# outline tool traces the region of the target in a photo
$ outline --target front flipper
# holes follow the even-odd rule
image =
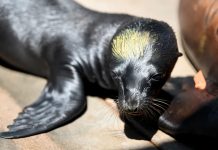
[[[83,84],[76,70],[72,67],[63,67],[62,70],[53,73],[44,89],[42,94],[36,102],[29,106],[24,109],[14,121],[13,125],[8,126],[9,131],[3,132],[0,133],[0,137],[5,138],[17,138],[29,136],[49,131],[69,122],[76,118],[85,108],[86,104],[86,99],[84,93]]]

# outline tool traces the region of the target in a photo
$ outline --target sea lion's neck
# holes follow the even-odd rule
[[[85,56],[82,52],[80,57],[78,57],[82,67],[82,71],[85,77],[86,78],[92,83],[96,83],[100,85],[102,87],[106,89],[116,89],[116,87],[114,81],[111,76],[110,65],[111,62],[110,57],[112,52],[111,47],[111,42],[113,37],[120,25],[119,24],[113,25],[108,26],[108,23],[101,22],[101,23],[94,24],[90,24],[90,30],[87,32],[90,34],[85,34],[87,39],[88,39],[85,44],[85,48],[88,53],[87,52]]]

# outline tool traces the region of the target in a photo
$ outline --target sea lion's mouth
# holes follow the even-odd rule
[[[141,112],[124,112],[127,114],[133,116],[142,116],[144,114]]]
[[[148,100],[142,104],[136,109],[132,111],[127,109],[125,109],[122,107],[118,105],[118,107],[121,111],[121,113],[131,116],[144,116],[148,117],[155,118],[159,116],[168,108],[169,104],[168,100],[161,99],[155,98],[153,98]]]
[[[130,109],[126,107],[128,106],[119,105],[119,102],[118,105],[119,112],[125,115],[134,116],[142,116],[143,114],[143,109],[140,107],[134,109]],[[129,105],[128,107],[130,107]]]
[[[143,112],[141,111],[131,111],[125,110],[120,106],[118,104],[118,109],[120,113],[125,115],[126,113],[126,115],[135,116],[142,116],[143,114]]]

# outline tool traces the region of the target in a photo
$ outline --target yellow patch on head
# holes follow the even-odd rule
[[[154,40],[150,35],[150,33],[148,32],[143,32],[137,31],[133,29],[127,29],[124,31],[119,35],[114,38],[112,42],[112,52],[115,57],[120,58],[127,59],[134,58],[138,58],[143,56],[144,54],[144,50],[147,45],[151,45]]]

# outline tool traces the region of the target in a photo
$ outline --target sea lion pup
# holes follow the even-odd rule
[[[28,136],[44,132],[49,131],[74,119],[85,109],[86,103],[86,96],[84,93],[84,80],[94,83],[98,83],[102,88],[114,90],[119,90],[119,98],[118,102],[119,108],[123,112],[131,114],[142,113],[149,109],[153,108],[152,102],[162,86],[170,75],[180,53],[178,51],[176,38],[172,29],[164,22],[127,15],[99,13],[85,8],[71,0],[39,0],[35,1],[23,0],[10,1],[8,0],[1,0],[0,3],[1,18],[0,23],[0,55],[3,60],[27,72],[47,78],[47,83],[41,95],[36,102],[25,108],[14,121],[13,125],[9,126],[9,131],[0,133],[0,137],[7,138],[16,138]]]

